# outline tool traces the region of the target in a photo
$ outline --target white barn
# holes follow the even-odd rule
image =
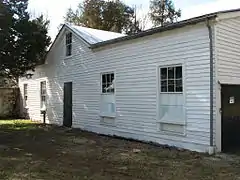
[[[233,113],[228,116],[238,116],[231,110],[221,109],[222,103],[226,101],[226,109],[231,105],[236,109],[238,104],[237,95],[232,95],[229,89],[239,87],[225,85],[240,85],[240,10],[229,10],[210,14],[182,21],[162,27],[151,29],[132,36],[127,36],[120,34],[81,27],[67,25],[63,26],[50,49],[44,64],[38,66],[32,77],[22,78],[19,81],[23,104],[22,113],[27,113],[31,120],[42,120],[43,116],[40,112],[41,107],[46,106],[46,123],[70,126],[97,133],[109,135],[113,135],[182,148],[202,152],[223,151],[223,129],[222,125],[223,111]],[[221,87],[225,87],[229,95],[221,96]]]

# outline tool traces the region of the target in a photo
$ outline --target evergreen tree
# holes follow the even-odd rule
[[[2,0],[0,3],[0,76],[10,78],[16,81],[20,77],[26,75],[27,70],[34,70],[35,67],[44,60],[44,58],[47,52],[47,48],[50,44],[50,38],[47,34],[48,24],[49,26],[49,21],[44,20],[43,15],[33,20],[30,20],[29,13],[27,12],[28,0]]]
[[[84,2],[79,4],[79,5],[76,11],[73,11],[70,7],[65,17],[65,22],[68,23],[72,23],[76,25],[80,25],[85,26],[91,28],[122,33],[123,32],[127,34],[132,34],[140,31],[139,25],[138,21],[135,21],[135,14],[134,8],[132,8],[128,6],[119,0],[112,1],[98,0],[84,0]]]
[[[155,27],[158,26],[163,26],[167,24],[176,22],[179,17],[181,17],[181,10],[176,10],[172,1],[173,0],[151,0],[150,3],[150,17]]]

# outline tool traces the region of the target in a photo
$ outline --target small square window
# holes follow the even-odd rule
[[[182,66],[171,66],[173,67],[168,67],[160,68],[160,69],[161,87],[161,89],[160,87],[161,92],[172,92],[170,93],[178,92],[182,92],[183,90],[182,72]]]

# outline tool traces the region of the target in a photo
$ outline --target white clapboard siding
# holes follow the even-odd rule
[[[225,19],[221,20],[217,23],[216,29],[216,33],[217,33],[216,37],[217,55],[218,79],[221,83],[232,84],[240,84],[240,30],[239,32],[240,26],[240,17],[236,17],[238,18]]]
[[[28,83],[29,93],[30,118],[35,119],[43,118],[40,115],[40,93],[39,95],[40,80],[37,73],[43,71],[47,80],[48,96],[47,122],[52,123],[62,124],[63,114],[63,86],[64,82],[73,81],[73,127],[79,127],[91,131],[104,134],[115,135],[146,141],[151,141],[156,143],[205,152],[209,146],[209,139],[210,135],[209,131],[210,97],[209,65],[210,61],[209,50],[209,36],[207,26],[203,23],[153,35],[97,49],[91,50],[80,39],[73,35],[73,55],[65,59],[64,36],[59,39],[48,56],[46,64],[37,68],[32,80],[20,79],[20,86],[22,89],[24,83]],[[184,91],[185,125],[180,127],[169,126],[165,123],[165,128],[184,128],[184,134],[178,134],[161,132],[159,122],[157,116],[158,89],[157,84],[158,79],[157,74],[158,66],[182,64],[184,68],[183,74],[184,80]],[[109,72],[115,71],[116,81],[115,91],[116,111],[116,118],[110,118],[102,119],[99,114],[100,109],[101,90],[100,73]]]
[[[217,71],[216,73],[217,77],[216,86],[216,96],[218,97],[216,103],[217,121],[216,124],[216,139],[217,151],[221,151],[221,114],[219,110],[221,107],[221,92],[219,83],[222,84],[240,84],[240,34],[239,30],[240,26],[240,17],[233,17],[229,18],[219,18],[219,19],[215,26],[215,40],[216,50],[215,55]]]

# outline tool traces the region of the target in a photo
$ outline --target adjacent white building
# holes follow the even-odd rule
[[[131,36],[87,28],[68,25],[63,26],[50,49],[44,64],[37,67],[31,78],[20,78],[19,85],[21,90],[23,106],[23,113],[27,114],[31,120],[43,120],[40,110],[45,104],[47,109],[46,114],[47,123],[70,126],[102,134],[113,135],[166,145],[203,152],[222,150],[221,84],[240,84],[240,10],[231,10],[230,11],[218,12],[153,29]],[[235,96],[231,96],[233,104],[236,102]]]

